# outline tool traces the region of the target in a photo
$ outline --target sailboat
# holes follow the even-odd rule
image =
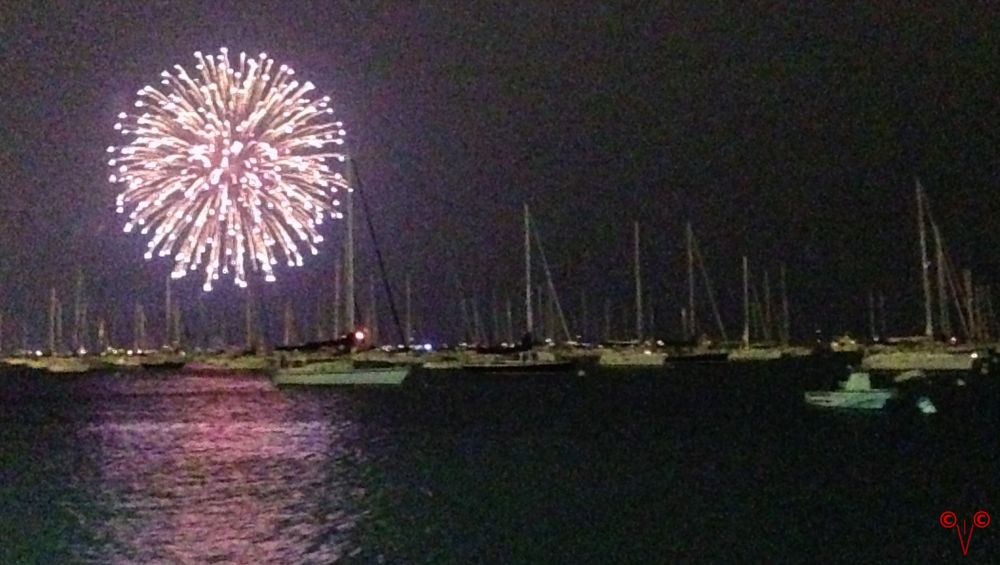
[[[413,369],[410,364],[397,364],[375,361],[366,362],[358,359],[352,354],[371,337],[368,333],[355,329],[355,283],[354,270],[353,189],[349,188],[345,197],[346,215],[346,229],[344,261],[346,326],[351,331],[338,340],[317,344],[313,347],[286,347],[276,352],[276,367],[271,380],[277,385],[323,385],[327,386],[348,385],[402,385]],[[359,176],[353,159],[348,159],[349,169],[363,203],[365,203]],[[369,213],[368,220],[370,232],[374,241],[374,232]]]
[[[948,267],[939,230],[931,214],[924,189],[919,180],[915,179],[915,189],[921,260],[921,274],[924,303],[924,335],[907,338],[888,338],[886,344],[870,348],[862,360],[862,369],[885,372],[919,370],[935,372],[963,372],[973,370],[981,364],[986,352],[980,350],[973,345],[956,346],[951,342],[937,341],[933,316],[932,286],[929,271],[931,264],[928,255],[926,221],[930,221],[936,242],[938,295],[940,310],[941,331],[945,332],[944,323],[947,319],[946,283],[951,282],[950,286],[957,303],[958,299],[954,283],[950,279],[951,272]],[[971,275],[967,272],[967,310],[964,315],[960,303],[957,309],[967,337],[971,340],[976,334],[973,319]]]
[[[565,334],[569,340],[569,331],[555,292],[555,288],[537,229],[533,233],[529,207],[525,203],[524,209],[525,275],[525,309],[526,331],[520,346],[509,353],[478,353],[468,356],[461,360],[461,369],[466,372],[486,372],[490,373],[513,372],[556,373],[575,369],[575,362],[559,360],[553,352],[546,349],[539,349],[534,342],[534,325],[532,305],[531,260],[531,243],[533,234],[546,275],[547,285]]]
[[[610,368],[664,367],[668,354],[644,343],[643,308],[643,298],[641,272],[641,254],[640,225],[637,220],[634,224],[633,243],[633,251],[636,322],[636,336],[635,341],[622,344],[612,344],[602,349],[598,362],[598,366]]]
[[[748,259],[745,255],[742,259],[743,283],[744,323],[740,347],[729,352],[727,359],[734,362],[755,361],[768,361],[780,359],[782,355],[781,349],[767,346],[759,347],[752,346],[750,340],[750,319],[751,315]]]

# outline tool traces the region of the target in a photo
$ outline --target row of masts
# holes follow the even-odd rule
[[[924,335],[929,338],[948,338],[956,335],[958,328],[969,341],[986,340],[999,334],[988,285],[975,285],[970,269],[964,269],[959,281],[948,259],[940,229],[931,213],[923,186],[916,180],[916,195],[925,319]],[[525,262],[524,317],[526,337],[570,341],[575,339],[560,302],[538,231],[528,207],[524,205],[524,256]],[[767,270],[763,271],[762,300],[756,283],[752,281],[748,257],[742,256],[743,326],[740,338],[741,347],[749,347],[755,335],[758,341],[788,345],[791,331],[785,264],[780,265],[778,282],[780,301],[777,307],[772,303],[771,279]],[[697,309],[696,286],[699,273],[717,333],[722,342],[729,341],[702,253],[690,223],[685,224],[687,271],[687,305],[680,309],[680,330],[684,340],[698,340],[703,333]],[[354,246],[354,216],[350,190],[346,196],[344,252],[333,273],[333,333],[335,337],[355,329],[357,312]],[[515,342],[512,299],[503,297],[504,314],[501,319],[496,291],[492,290],[492,331],[486,332],[477,301],[459,297],[463,331],[466,341],[484,342]],[[654,325],[653,310],[644,303],[640,223],[635,221],[633,235],[635,339],[643,342]],[[182,346],[182,309],[174,298],[169,277],[165,289],[163,345],[176,350]],[[82,273],[78,272],[74,296],[72,351],[85,350],[88,343],[88,304],[83,300]],[[54,287],[50,292],[48,351],[64,351],[62,304]],[[879,292],[876,309],[875,292],[868,292],[868,329],[874,341],[886,335],[885,296]],[[252,295],[248,290],[245,303],[245,346],[249,351],[264,346]],[[135,304],[133,323],[133,349],[144,349],[149,345],[146,314],[142,304]],[[369,299],[364,314],[364,325],[372,342],[379,342],[374,278],[369,278]],[[403,338],[406,344],[414,343],[411,280],[406,274]],[[283,345],[299,342],[293,304],[286,300],[284,307]],[[596,335],[589,323],[586,292],[581,290],[578,317],[573,325],[579,335]],[[98,317],[96,325],[98,348],[110,347],[106,320]],[[315,337],[321,341],[327,339],[322,303],[317,302]],[[611,300],[604,299],[603,339],[612,339]],[[534,285],[532,280],[533,248],[544,272],[544,284]],[[4,348],[3,317],[0,313],[0,349]],[[933,238],[934,260],[930,259],[928,225]],[[959,328],[953,327],[951,313],[953,306]],[[28,328],[22,327],[26,346]],[[934,298],[938,307],[935,321]],[[930,273],[934,265],[934,285]]]
[[[925,190],[919,180],[915,178],[915,189],[921,260],[921,277],[924,301],[924,337],[931,339],[950,339],[960,335],[970,342],[988,341],[998,334],[997,320],[994,313],[989,285],[976,285],[970,269],[962,269],[962,277],[959,281],[947,254],[944,239],[931,211]],[[929,223],[934,242],[934,262],[929,258],[927,227]],[[959,328],[953,327],[950,312],[952,305],[957,316]],[[936,290],[931,281],[931,268],[933,264],[934,269]],[[937,302],[937,319],[935,324],[934,305],[935,297]],[[870,300],[870,320],[873,308]],[[875,335],[873,324],[870,332]]]

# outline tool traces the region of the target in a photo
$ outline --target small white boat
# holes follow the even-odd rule
[[[412,370],[412,365],[399,365],[382,367],[358,365],[352,359],[335,359],[337,360],[312,361],[296,366],[278,367],[271,380],[277,385],[401,385]]]
[[[869,373],[856,372],[849,375],[846,382],[841,383],[841,390],[833,391],[813,391],[804,393],[805,402],[810,405],[825,408],[877,410],[884,408],[887,401],[897,397],[897,392],[893,389],[872,389],[871,380]]]

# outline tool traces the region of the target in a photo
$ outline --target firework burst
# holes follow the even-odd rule
[[[145,258],[174,257],[173,279],[182,277],[189,271],[204,270],[204,290],[211,290],[213,281],[231,272],[237,285],[246,287],[248,270],[263,272],[266,280],[275,281],[274,267],[281,258],[290,266],[302,266],[304,251],[317,255],[317,246],[323,239],[318,230],[325,217],[341,218],[336,192],[349,187],[341,174],[329,166],[345,162],[345,155],[334,148],[343,144],[342,123],[333,121],[329,97],[312,99],[313,83],[296,81],[293,69],[276,63],[263,53],[254,59],[241,52],[237,64],[231,64],[225,47],[216,55],[193,54],[198,62],[192,75],[179,65],[161,73],[161,88],[146,86],[137,92],[134,112],[122,113],[114,127],[129,141],[121,147],[109,147],[110,182],[123,187],[116,200],[117,212],[128,216],[123,231],[151,234]]]

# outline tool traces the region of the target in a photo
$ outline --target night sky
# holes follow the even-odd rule
[[[77,265],[84,269],[91,308],[114,312],[125,325],[135,297],[147,303],[154,329],[168,265],[165,259],[144,262],[145,239],[121,233],[122,219],[112,210],[116,189],[107,182],[105,147],[122,141],[111,126],[139,89],[173,64],[192,67],[194,50],[265,51],[331,96],[339,118],[346,123],[398,300],[405,271],[413,274],[418,326],[431,337],[454,338],[458,332],[458,289],[478,297],[486,320],[491,289],[514,298],[518,319],[523,308],[520,205],[532,206],[565,310],[575,316],[582,291],[587,291],[592,319],[604,297],[613,299],[620,332],[631,309],[631,220],[644,225],[644,282],[660,334],[676,335],[686,293],[683,223],[693,222],[732,336],[740,326],[740,256],[748,255],[756,276],[787,263],[795,333],[865,331],[868,288],[883,289],[894,334],[913,334],[922,328],[913,176],[923,181],[957,266],[970,267],[985,284],[1000,274],[994,218],[998,216],[998,19],[993,12],[961,12],[948,3],[926,2],[903,9],[850,3],[649,3],[627,7],[605,2],[464,2],[88,3],[7,2],[0,12],[0,287],[9,314],[30,324],[40,345],[49,286],[69,298]],[[273,319],[279,302],[292,297],[307,321],[319,296],[328,296],[341,235],[327,223],[328,239],[302,269],[279,268],[277,281],[264,290]],[[202,298],[213,313],[238,320],[240,291],[228,283]],[[360,295],[374,271],[370,240],[358,222]],[[177,284],[189,307],[201,292],[199,276],[189,276]],[[379,294],[383,333],[390,323],[386,299]]]

